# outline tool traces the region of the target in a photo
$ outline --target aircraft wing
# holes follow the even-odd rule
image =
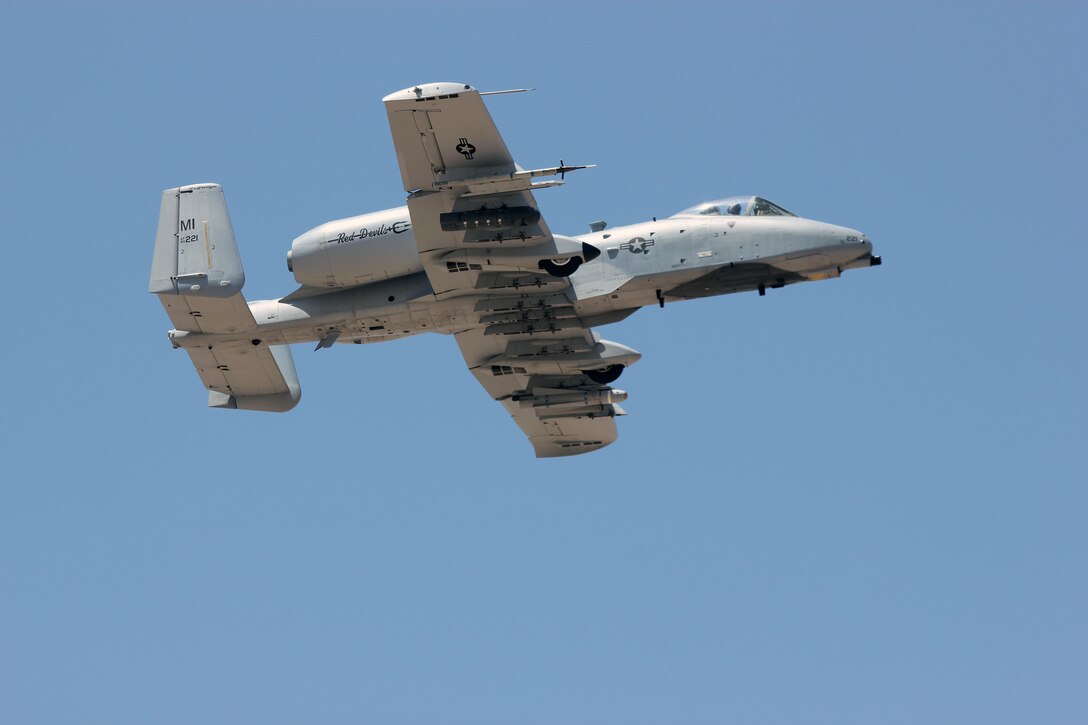
[[[595,322],[610,322],[614,319],[587,320],[576,315],[570,283],[562,275],[600,253],[594,248],[572,238],[553,236],[539,211],[532,189],[562,183],[532,181],[582,167],[558,167],[528,171],[518,168],[477,91],[466,84],[425,84],[384,98],[421,261],[438,300],[449,300],[449,322],[469,369],[493,398],[500,401],[531,441],[538,457],[566,456],[596,450],[616,440],[615,416],[624,414],[617,404],[627,395],[608,386],[623,367],[636,361],[640,355],[632,349],[600,339],[590,327]]]

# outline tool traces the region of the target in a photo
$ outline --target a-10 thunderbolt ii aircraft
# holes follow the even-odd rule
[[[528,436],[538,457],[568,456],[600,449],[617,439],[615,419],[627,394],[610,386],[641,354],[626,346],[602,339],[594,329],[623,319],[644,306],[738,292],[779,288],[792,283],[838,277],[844,270],[880,264],[867,237],[856,230],[798,217],[764,198],[741,196],[696,205],[670,217],[612,229],[598,221],[590,233],[572,238],[553,233],[543,218],[533,191],[558,184],[567,172],[586,167],[566,165],[525,171],[515,163],[477,89],[464,84],[430,83],[393,93],[384,99],[408,206],[326,223],[294,239],[287,264],[301,288],[281,299],[246,303],[242,295],[244,275],[221,186],[201,183],[163,192],[149,291],[158,295],[174,326],[168,339],[188,352],[209,394],[208,406],[267,411],[290,411],[301,397],[290,344],[374,343],[427,332],[452,334],[471,372]]]

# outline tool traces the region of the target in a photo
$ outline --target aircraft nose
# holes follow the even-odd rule
[[[835,263],[841,265],[852,265],[860,260],[869,260],[873,246],[868,236],[858,230],[846,227],[835,227],[834,235],[838,241],[837,250],[829,254]]]
[[[852,228],[844,227],[837,227],[837,236],[840,243],[853,252],[863,253],[867,253],[871,251],[872,245],[867,235],[860,231]]]
[[[882,262],[881,257],[872,254],[873,246],[869,237],[863,233],[858,232],[858,236],[859,240],[858,244],[863,256],[862,258],[868,259],[869,266],[879,266]]]

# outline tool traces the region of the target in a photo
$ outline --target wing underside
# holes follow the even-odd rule
[[[578,348],[589,352],[598,344],[591,331],[585,330],[571,338],[553,334],[516,334],[500,337],[487,335],[486,328],[477,327],[455,334],[463,356],[473,374],[492,398],[502,403],[507,412],[530,440],[538,457],[557,457],[587,452],[601,448],[616,440],[615,416],[624,414],[617,404],[624,394],[605,385],[595,382],[576,367],[558,367],[552,360]],[[512,355],[507,353],[520,351],[526,354]]]

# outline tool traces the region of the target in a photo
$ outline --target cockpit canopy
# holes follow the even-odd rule
[[[793,217],[798,216],[767,200],[757,196],[734,196],[723,199],[703,203],[690,207],[679,212],[673,216],[786,216]]]

